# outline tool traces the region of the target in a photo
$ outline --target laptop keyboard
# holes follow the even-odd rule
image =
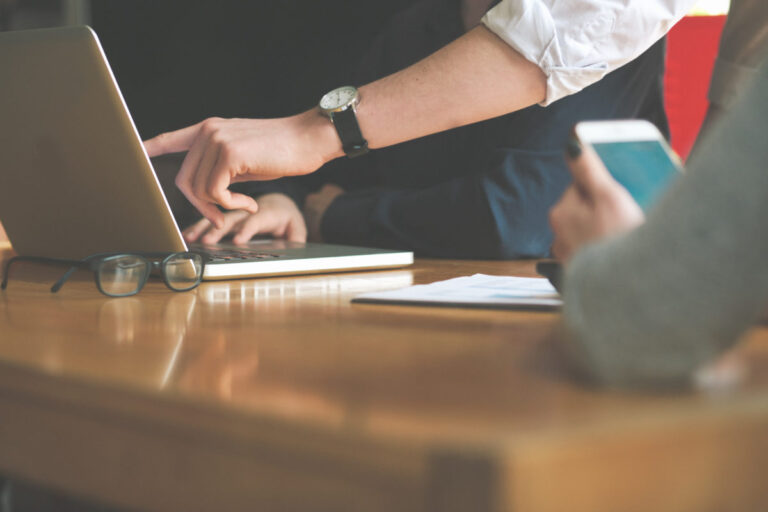
[[[228,249],[206,249],[200,252],[208,257],[208,261],[211,263],[215,263],[239,261],[250,261],[267,260],[281,258],[282,255],[257,251],[256,250],[240,249],[236,250]]]

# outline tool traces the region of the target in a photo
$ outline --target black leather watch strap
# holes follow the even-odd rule
[[[362,134],[358,124],[354,110],[351,108],[341,111],[332,113],[331,116],[332,121],[338,133],[342,143],[344,151],[348,157],[354,157],[363,155],[369,151],[368,144]]]

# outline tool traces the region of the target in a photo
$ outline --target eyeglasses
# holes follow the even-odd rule
[[[97,287],[101,293],[111,297],[124,297],[137,294],[143,287],[153,270],[159,270],[167,287],[172,290],[180,292],[190,290],[198,286],[202,279],[205,263],[203,256],[197,253],[182,252],[169,254],[164,253],[120,254],[113,253],[92,255],[80,260],[75,260],[28,256],[15,256],[7,262],[2,283],[0,289],[5,290],[8,282],[10,266],[17,261],[69,265],[70,267],[64,274],[51,288],[52,293],[56,293],[78,268],[92,269]]]

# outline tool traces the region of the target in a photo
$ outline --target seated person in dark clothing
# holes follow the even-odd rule
[[[413,250],[419,255],[434,257],[501,259],[546,256],[553,241],[546,214],[571,181],[562,153],[571,126],[583,119],[646,118],[668,133],[663,105],[662,80],[665,53],[663,39],[635,60],[578,93],[558,101],[547,107],[534,106],[497,118],[372,152],[359,158],[335,160],[312,175],[236,185],[241,190],[258,199],[259,211],[254,214],[238,211],[228,212],[223,228],[214,228],[205,218],[184,230],[187,239],[213,242],[232,233],[236,242],[244,242],[259,233],[283,238]],[[400,69],[424,57],[461,35],[472,21],[463,16],[472,0],[422,0],[395,18],[377,40],[355,73],[355,83],[366,83]]]

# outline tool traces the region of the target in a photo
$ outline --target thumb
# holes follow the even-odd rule
[[[285,239],[289,241],[296,242],[302,242],[302,243],[307,241],[307,228],[303,219],[289,221],[285,234]]]
[[[585,197],[595,197],[600,195],[605,191],[609,189],[613,189],[617,184],[612,176],[595,152],[590,146],[582,146],[581,154],[575,157],[568,158],[568,163],[573,180],[574,185]]]
[[[344,189],[339,186],[339,185],[331,183],[325,183],[319,192],[322,193],[334,195],[344,194]]]

